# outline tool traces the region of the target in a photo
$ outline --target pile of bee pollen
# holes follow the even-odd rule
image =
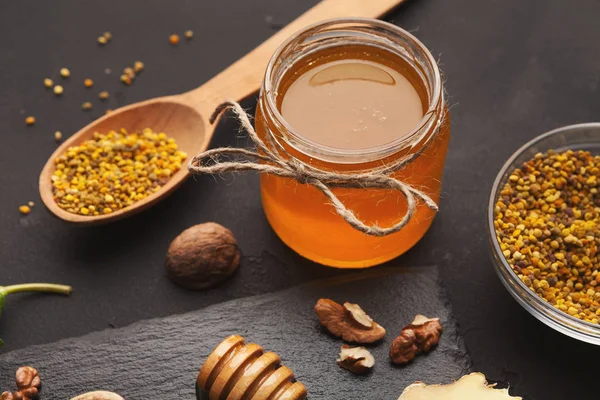
[[[94,216],[111,213],[130,206],[156,192],[180,169],[187,155],[178,149],[175,139],[169,137],[164,133],[157,133],[148,128],[139,133],[128,133],[124,128],[117,132],[113,130],[105,134],[95,133],[93,138],[78,145],[70,147],[54,161],[56,168],[52,178],[54,199],[60,208],[75,214]]]
[[[577,318],[596,324],[600,321],[600,257],[598,253],[600,242],[600,156],[594,156],[588,151],[570,151],[560,152],[550,151],[545,154],[539,154],[511,174],[496,203],[494,225],[498,241],[506,259],[521,281],[539,296],[555,307]]]

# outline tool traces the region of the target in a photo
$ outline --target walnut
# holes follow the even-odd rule
[[[14,397],[12,392],[6,391],[2,393],[0,397],[0,400],[14,400]]]
[[[368,372],[373,368],[375,361],[371,353],[364,347],[352,347],[347,345],[343,345],[340,352],[339,358],[337,362],[339,366],[355,374],[364,374]]]
[[[188,289],[205,289],[217,285],[226,279],[238,268],[240,257],[236,241],[231,231],[218,224],[210,222],[194,226],[184,231],[174,239],[169,248],[165,265],[167,275],[174,282]]]
[[[70,400],[125,400],[121,396],[117,394],[112,392],[102,391],[96,391],[78,395]]]
[[[30,400],[34,398],[38,393],[38,389],[34,387],[30,387],[28,388],[24,388],[16,392],[15,392],[13,396],[14,400]]]
[[[19,368],[16,372],[15,376],[17,387],[20,390],[29,388],[33,387],[39,389],[41,385],[41,380],[38,372],[35,368],[28,366],[24,366]]]
[[[419,352],[429,352],[439,341],[440,336],[443,330],[438,318],[428,318],[421,315],[417,315],[411,324],[402,329],[400,334],[392,343],[389,353],[391,361],[396,364],[406,364],[413,360]]]
[[[13,394],[6,392],[3,395],[2,400],[30,400],[37,396],[41,384],[41,380],[37,370],[35,368],[27,366],[23,366],[16,371],[15,378],[18,390]],[[6,393],[6,399],[4,398]]]
[[[364,344],[376,342],[384,337],[386,332],[384,328],[375,322],[356,304],[345,303],[343,306],[329,299],[319,299],[315,306],[315,311],[319,318],[321,325],[328,329],[330,333],[337,337],[341,337],[344,341]]]

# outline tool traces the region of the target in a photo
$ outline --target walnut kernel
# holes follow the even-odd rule
[[[438,318],[428,318],[421,315],[417,315],[411,324],[402,329],[400,335],[394,339],[390,348],[389,355],[392,362],[396,364],[406,364],[413,360],[419,352],[429,352],[438,342],[443,329]]]
[[[386,332],[384,328],[375,322],[357,305],[346,303],[349,307],[345,307],[329,299],[319,299],[315,306],[315,311],[319,318],[320,324],[326,328],[335,336],[341,337],[344,341],[364,344],[376,342],[384,337]],[[368,322],[372,323],[370,327],[365,326]]]
[[[352,347],[347,345],[343,345],[340,352],[339,358],[337,362],[339,366],[355,374],[364,374],[368,372],[373,368],[375,361],[371,353],[364,347]]]

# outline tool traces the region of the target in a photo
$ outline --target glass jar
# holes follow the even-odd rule
[[[390,175],[395,178],[426,193],[438,204],[440,195],[442,171],[450,135],[449,113],[445,102],[440,72],[434,58],[424,45],[408,32],[391,24],[377,20],[354,18],[325,21],[311,26],[296,34],[279,47],[269,62],[260,93],[255,122],[257,134],[264,140],[269,134],[299,162],[322,170],[356,174],[370,172],[399,160],[410,159],[408,163]],[[325,146],[308,139],[286,122],[280,109],[286,90],[298,77],[325,55],[330,59],[361,58],[394,66],[411,82],[422,100],[424,116],[410,133],[400,132],[397,139],[380,146],[354,150]],[[359,268],[377,265],[403,254],[419,241],[429,228],[436,213],[420,201],[409,223],[398,232],[384,236],[370,236],[355,229],[338,214],[325,196],[313,186],[273,175],[261,175],[262,202],[268,221],[281,240],[304,257],[327,266],[346,268]],[[379,189],[334,188],[335,195],[366,224],[387,227],[398,223],[407,211],[407,201],[399,191]]]

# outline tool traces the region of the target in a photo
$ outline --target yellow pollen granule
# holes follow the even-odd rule
[[[144,68],[144,63],[140,61],[135,61],[134,66],[133,68],[135,73],[137,73],[141,72]]]

